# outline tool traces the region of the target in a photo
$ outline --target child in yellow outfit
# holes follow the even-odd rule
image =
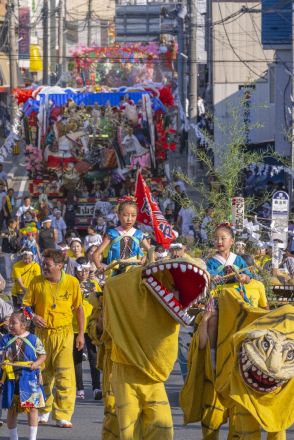
[[[22,303],[22,299],[28,288],[31,281],[37,276],[41,274],[41,269],[38,263],[33,260],[34,256],[32,251],[30,249],[24,248],[22,254],[22,259],[14,264],[12,270],[12,278],[14,283],[12,289],[12,294],[13,304],[14,308],[20,307]]]

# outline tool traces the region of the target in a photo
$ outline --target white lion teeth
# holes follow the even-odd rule
[[[252,384],[253,382],[254,381],[250,378],[248,378],[248,383]]]
[[[198,273],[198,268],[194,266],[193,269],[194,272],[197,273]]]
[[[189,266],[187,266],[189,270],[192,270],[193,268],[194,267],[190,264],[187,265]]]
[[[248,370],[251,366],[252,365],[250,361],[247,361],[243,366],[243,371],[244,371]]]
[[[146,270],[146,275],[150,275],[151,274],[151,270],[149,269]]]
[[[154,281],[151,283],[151,286],[155,288],[158,284],[156,283],[158,282]]]
[[[166,266],[167,269],[171,269],[171,264],[169,263],[167,263]]]
[[[265,389],[266,388],[261,387],[260,386],[259,391],[263,391],[264,393]]]
[[[199,273],[202,277],[203,273],[203,270],[199,269]]]
[[[172,300],[169,304],[169,305],[172,309],[175,305],[175,302],[173,301]]]
[[[164,290],[160,290],[159,293],[160,296],[164,296],[165,292]]]
[[[159,265],[160,272],[161,271],[165,270],[164,269],[164,266],[163,265]]]
[[[149,277],[148,280],[149,284],[150,283],[153,281],[153,277]]]
[[[184,313],[185,312],[181,310],[179,313],[179,316],[182,317],[183,317]]]
[[[244,372],[244,377],[248,378],[249,376],[250,375],[246,372]]]
[[[156,267],[155,265],[152,269],[153,274],[154,273],[157,273],[158,271],[157,265]]]
[[[257,368],[254,366],[252,366],[252,370],[253,372],[257,371]]]
[[[270,377],[268,378],[269,382],[274,382],[274,378]]]
[[[267,379],[268,377],[268,375],[264,374],[262,374],[262,378]]]
[[[186,272],[187,268],[186,265],[182,264],[180,264],[180,268],[182,272]]]
[[[257,370],[257,375],[261,376],[260,375],[263,373],[259,370]]]
[[[258,386],[258,384],[254,382],[253,381],[253,385],[256,389]]]
[[[159,285],[155,287],[155,289],[158,293],[161,289],[161,286]]]
[[[175,306],[174,309],[174,310],[176,313],[179,312],[180,308],[179,306]]]
[[[173,262],[172,267],[176,269],[177,267],[178,269],[178,263],[174,263]]]
[[[164,297],[164,301],[168,303],[169,303],[172,298],[173,298],[173,294],[171,293],[169,294]]]

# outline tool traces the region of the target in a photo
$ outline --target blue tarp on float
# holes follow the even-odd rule
[[[71,98],[77,105],[84,104],[87,106],[97,104],[103,106],[109,103],[112,106],[117,106],[121,103],[121,98],[127,96],[136,104],[142,99],[142,95],[149,93],[145,91],[135,92],[114,92],[88,93],[90,92],[82,93],[73,93],[71,90],[68,94],[65,90],[65,93],[55,94],[51,94],[47,95],[40,93],[39,95],[41,104],[45,102],[47,96],[48,96],[48,100],[53,102],[55,106],[60,106],[65,105]]]

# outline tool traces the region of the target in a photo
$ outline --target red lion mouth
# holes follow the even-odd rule
[[[209,283],[209,277],[206,271],[189,260],[181,259],[170,260],[162,261],[149,265],[143,272],[144,283],[150,292],[154,295],[173,318],[183,325],[189,325],[195,317],[188,314],[189,307],[196,301],[205,297],[207,288]],[[167,281],[168,276],[164,276],[167,272],[171,275],[173,282]]]

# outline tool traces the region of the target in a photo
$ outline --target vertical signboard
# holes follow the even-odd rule
[[[19,10],[19,32],[18,36],[19,40],[19,59],[26,60],[30,59],[30,9],[27,7],[20,7]]]
[[[284,250],[287,246],[288,240],[288,229],[289,207],[289,198],[288,194],[284,191],[278,191],[273,194],[272,203],[272,233],[271,235],[272,241],[277,241],[281,246]]]
[[[232,224],[234,228],[235,228],[238,233],[242,232],[244,228],[244,211],[245,207],[244,198],[242,197],[236,197],[232,198]]]

